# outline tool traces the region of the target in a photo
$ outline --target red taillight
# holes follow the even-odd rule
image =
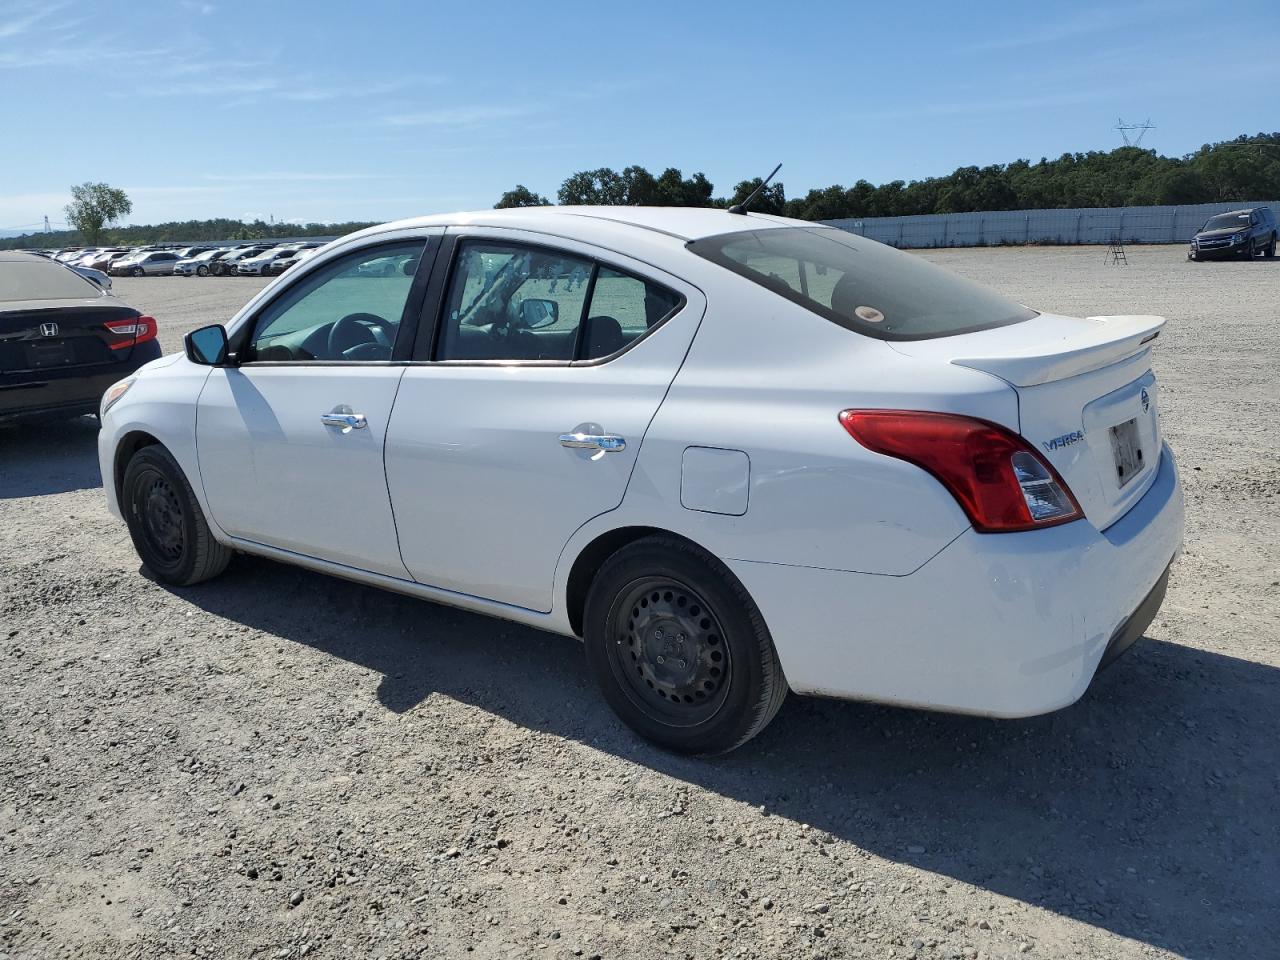
[[[133,346],[156,338],[158,334],[158,324],[154,317],[146,316],[140,316],[132,319],[112,321],[106,321],[104,325],[108,332],[118,337],[119,341],[114,341],[109,344],[111,349],[120,349]]]
[[[1021,437],[996,424],[959,415],[907,410],[844,410],[839,416],[841,424],[859,443],[873,451],[910,462],[932,474],[953,495],[979,533],[1031,530],[1080,519],[1084,515],[1071,492],[1050,464],[1038,455]]]

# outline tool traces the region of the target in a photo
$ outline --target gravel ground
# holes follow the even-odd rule
[[[1186,551],[1149,635],[1068,710],[1028,721],[991,721],[791,697],[772,727],[744,749],[710,761],[675,758],[644,745],[618,724],[593,690],[574,641],[243,557],[221,579],[196,589],[169,590],[142,574],[124,530],[103,508],[93,420],[0,431],[0,957],[549,957],[1069,957],[1280,957],[1280,629],[1280,462],[1274,442],[1280,261],[1189,265],[1178,247],[1136,247],[1127,267],[1104,267],[1102,248],[940,251],[927,256],[1044,309],[1078,313],[1163,313],[1172,319],[1155,352],[1167,435],[1180,458],[1189,505]],[[192,326],[229,318],[260,280],[117,279],[118,293],[159,318],[167,350]]]

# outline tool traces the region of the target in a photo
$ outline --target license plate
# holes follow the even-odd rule
[[[29,343],[31,364],[32,368],[39,368],[66,364],[69,360],[65,345],[59,342],[52,343]]]
[[[1144,464],[1137,419],[1133,418],[1110,428],[1110,438],[1119,486],[1122,488],[1141,472]]]

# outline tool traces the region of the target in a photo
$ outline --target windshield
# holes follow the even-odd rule
[[[102,296],[102,289],[72,270],[41,258],[26,260],[0,262],[0,301],[91,299]]]
[[[933,265],[918,257],[834,228],[800,227],[757,230],[715,236],[689,242],[688,249],[846,328],[881,339],[908,340],[948,336],[1020,322],[1035,317],[1037,312]]]
[[[1230,229],[1240,229],[1249,225],[1249,214],[1245,213],[1220,214],[1209,219],[1202,228],[1202,231],[1210,231]]]

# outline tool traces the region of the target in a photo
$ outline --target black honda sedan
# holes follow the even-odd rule
[[[71,417],[98,412],[101,397],[109,386],[161,355],[156,322],[62,264],[31,254],[0,251],[0,423],[19,419]]]

